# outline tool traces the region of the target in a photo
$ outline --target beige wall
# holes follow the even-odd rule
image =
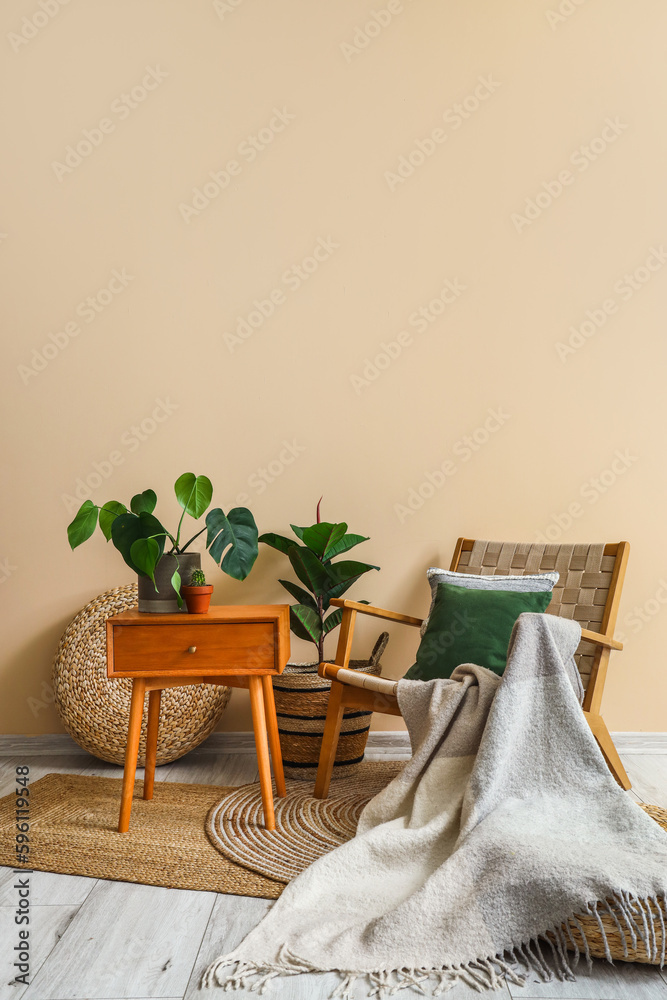
[[[427,606],[426,566],[447,564],[457,535],[515,539],[630,540],[633,546],[619,623],[628,647],[613,663],[603,708],[612,730],[666,730],[667,555],[663,523],[667,497],[664,397],[667,200],[665,180],[666,6],[657,0],[395,1],[205,0],[69,0],[7,0],[3,5],[3,194],[0,212],[0,262],[5,286],[3,520],[0,534],[2,641],[0,731],[35,733],[62,729],[48,698],[51,663],[62,628],[85,601],[132,576],[100,535],[72,554],[66,542],[67,496],[100,468],[106,480],[91,493],[98,504],[154,486],[163,516],[176,518],[171,483],[185,469],[209,475],[223,507],[245,493],[263,531],[311,521],[321,493],[324,514],[372,537],[358,554],[383,566],[350,594],[420,615]],[[206,559],[219,602],[280,601],[284,560],[265,550],[245,585],[227,579]],[[240,321],[275,290],[274,311],[248,339],[235,338]],[[388,666],[397,675],[411,663],[415,636],[394,639]],[[415,511],[407,506],[428,476],[445,464],[444,482]],[[249,728],[244,698],[236,694],[223,727]],[[86,137],[94,143],[79,164],[65,151]],[[320,245],[314,273],[293,270]],[[218,182],[196,201],[194,192],[221,171]],[[278,475],[262,487],[258,475],[268,464]],[[101,292],[95,313],[84,303]]]

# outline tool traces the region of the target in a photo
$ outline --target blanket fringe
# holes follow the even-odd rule
[[[366,971],[321,969],[282,946],[276,964],[259,964],[239,959],[236,951],[219,958],[209,966],[202,979],[201,987],[221,986],[225,991],[247,990],[263,996],[270,988],[275,978],[339,970],[341,980],[330,996],[330,1000],[354,1000],[355,985],[362,981],[369,997],[388,1000],[404,989],[411,988],[425,996],[438,997],[452,989],[457,983],[464,983],[480,993],[500,989],[507,980],[518,986],[525,986],[528,973],[534,973],[542,982],[575,980],[574,972],[580,959],[579,946],[573,937],[571,926],[575,928],[582,942],[587,966],[592,967],[590,948],[584,927],[575,915],[531,940],[521,942],[501,955],[489,956],[461,964],[429,969],[412,967],[388,970]],[[628,957],[628,938],[635,949],[641,940],[652,963],[664,968],[666,955],[666,931],[661,902],[657,897],[639,898],[621,889],[609,900],[592,902],[581,909],[596,920],[607,960],[614,964],[601,914],[611,916],[623,943],[624,957]],[[547,944],[550,949],[549,962],[542,949]],[[231,966],[236,966],[232,974],[224,973]]]

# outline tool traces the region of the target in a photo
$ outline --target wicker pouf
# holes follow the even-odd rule
[[[82,748],[105,761],[122,765],[124,761],[132,684],[130,679],[108,679],[106,673],[106,618],[137,606],[137,584],[132,584],[109,591],[96,598],[80,611],[67,627],[61,639],[53,668],[54,701],[63,724],[70,735]],[[157,754],[157,765],[172,762],[198,746],[213,731],[230,698],[230,689],[222,686],[199,685],[167,689],[162,694]],[[138,764],[145,764],[145,734],[147,714],[144,710]]]
[[[318,676],[318,663],[296,664],[289,663],[282,674],[272,679],[285,776],[298,780],[315,780],[325,722],[331,682]],[[372,713],[353,710],[344,712],[332,778],[352,774],[363,759]],[[368,660],[350,660],[349,668],[377,675],[382,671],[380,661],[390,637],[385,631],[379,637]]]

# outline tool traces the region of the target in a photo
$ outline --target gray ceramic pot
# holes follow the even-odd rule
[[[171,584],[171,578],[177,566],[176,558],[178,561],[178,567],[183,584],[188,584],[193,570],[201,568],[201,553],[187,553],[181,554],[177,557],[173,555],[163,555],[156,568],[155,580],[158,590],[157,594],[150,578],[138,576],[138,611],[148,613],[176,613],[180,611],[187,613],[187,608],[183,600],[183,606],[179,610],[176,594]]]

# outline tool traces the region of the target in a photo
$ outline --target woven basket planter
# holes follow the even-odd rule
[[[318,663],[288,664],[283,673],[273,678],[273,684],[284,769],[287,777],[298,780],[315,780],[324,729],[331,682],[318,676]],[[342,775],[350,775],[363,759],[372,713],[351,710],[344,712],[332,779]],[[350,660],[349,668],[377,675],[382,671],[380,661],[390,637],[385,631],[379,637],[368,660]]]
[[[96,598],[80,611],[67,627],[60,641],[53,669],[54,702],[65,729],[82,748],[105,761],[122,765],[124,761],[132,685],[131,678],[107,679],[106,622],[108,617],[137,606],[137,584],[132,584],[109,591]],[[229,700],[231,692],[228,687],[208,685],[190,686],[166,689],[162,694],[157,754],[157,765],[172,762],[196,747],[213,731]],[[144,710],[138,763],[144,767],[147,711]]]

